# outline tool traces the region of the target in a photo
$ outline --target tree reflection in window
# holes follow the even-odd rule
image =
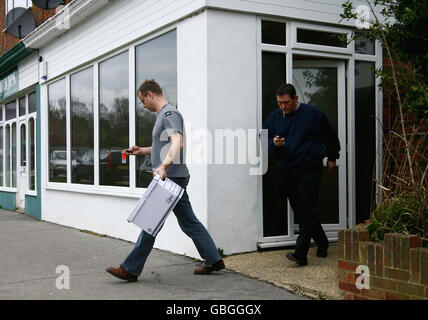
[[[71,143],[72,155],[75,154],[71,161],[72,177],[72,183],[83,184],[94,184],[94,108],[93,110],[94,100],[94,78],[93,67],[86,69],[70,76],[71,96]]]
[[[62,79],[48,86],[48,109],[49,117],[48,121],[49,133],[49,182],[67,183],[67,170],[66,147],[66,98],[65,94],[66,92],[65,79]],[[63,155],[65,155],[65,159],[62,159]]]
[[[99,68],[100,90],[100,105],[99,109],[100,119],[99,127],[100,141],[99,159],[100,175],[100,185],[117,186],[129,187],[129,161],[122,163],[121,150],[129,147],[129,57],[128,52],[126,52],[101,63]]]
[[[176,29],[140,45],[136,49],[136,88],[138,88],[145,79],[154,79],[159,83],[162,88],[164,95],[171,105],[177,107],[177,48]],[[152,131],[156,118],[156,114],[145,109],[136,95],[136,144],[139,146],[151,146],[152,142]],[[145,171],[151,168],[150,156],[140,157],[135,158],[137,159],[136,173],[137,181],[136,180],[137,187],[147,187],[152,178],[152,174]]]

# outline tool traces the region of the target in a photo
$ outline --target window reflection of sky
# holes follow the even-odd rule
[[[177,51],[176,32],[175,30],[147,42],[141,45],[136,48],[136,66],[137,70],[136,75],[137,89],[145,79],[155,79],[161,86],[164,92],[164,95],[171,104],[177,106]],[[142,108],[141,102],[137,98],[138,108]]]
[[[114,100],[118,98],[128,98],[129,92],[129,64],[128,51],[101,63],[100,66],[100,105],[103,105],[111,111],[113,110]]]

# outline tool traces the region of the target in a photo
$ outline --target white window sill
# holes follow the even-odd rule
[[[49,183],[44,189],[46,190],[68,192],[87,194],[107,196],[120,197],[127,198],[140,199],[146,188],[133,189],[132,192],[129,187],[123,187],[125,188],[117,187],[92,186],[76,185],[71,185],[65,184],[65,185]]]
[[[1,187],[0,190],[0,192],[6,192],[13,193],[17,193],[17,189],[15,188],[11,188]]]

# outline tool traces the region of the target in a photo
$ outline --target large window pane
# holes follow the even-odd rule
[[[87,184],[94,184],[94,111],[93,107],[94,103],[93,68],[89,68],[71,76],[71,142],[72,158],[71,162],[72,174],[72,183]]]
[[[283,193],[281,193],[281,186],[280,173],[275,155],[269,155],[268,170],[263,177],[263,233],[264,237],[287,235],[288,231],[287,200]],[[262,102],[263,124],[265,123],[269,115],[278,107],[275,92],[279,85],[286,82],[286,55],[278,53],[262,52]]]
[[[280,45],[286,45],[286,27],[285,23],[274,22],[268,21],[262,21],[262,43]]]
[[[52,84],[48,86],[48,108],[49,118],[48,122],[49,130],[49,181],[54,182],[67,183],[67,163],[66,140],[66,99],[65,92],[66,94],[65,79],[64,79]]]
[[[29,150],[30,154],[29,161],[30,161],[29,166],[29,190],[35,190],[35,160],[36,156],[35,151],[35,122],[33,118],[31,118],[28,125],[29,131],[28,136],[29,134],[29,140],[30,146],[29,144],[30,149]]]
[[[3,166],[4,153],[3,136],[3,127],[0,127],[0,186],[3,187],[4,167],[3,169]]]
[[[6,105],[6,120],[10,120],[16,118],[16,102],[14,101]]]
[[[356,61],[355,66],[355,139],[356,187],[356,210],[358,219],[357,223],[361,223],[370,218],[371,207],[374,203],[374,199],[375,186],[373,180],[375,174],[376,148],[375,144],[376,138],[375,127],[376,129],[376,110],[375,106],[376,98],[376,94],[375,77],[370,68],[374,67],[374,63],[368,62]]]
[[[121,150],[129,147],[129,58],[128,51],[99,64],[100,84],[100,125],[100,149],[99,153],[100,163],[100,185],[119,186],[129,186],[129,162],[122,163]]]
[[[177,49],[176,30],[170,32],[143,44],[136,48],[136,87],[138,88],[145,79],[155,79],[163,89],[164,95],[171,105],[177,106]],[[144,108],[140,100],[136,96],[136,144],[139,146],[150,146],[152,142],[152,131],[156,118],[156,114],[148,111]],[[144,157],[137,157],[136,178],[137,176],[137,187],[147,187],[152,178],[152,174],[146,172],[147,169],[151,169],[150,156]]]
[[[8,125],[6,126],[5,145],[5,173],[6,187],[11,187],[11,181],[10,154],[11,156],[10,147],[10,125]]]
[[[36,112],[37,107],[36,92],[29,94],[28,99],[29,102],[28,111],[29,114]]]
[[[297,29],[297,41],[301,43],[306,43],[310,44],[321,45],[346,48],[347,47],[346,34],[328,32],[311,30],[303,29]]]

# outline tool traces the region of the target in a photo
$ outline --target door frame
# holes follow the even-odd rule
[[[25,198],[28,188],[28,177],[29,179],[28,172],[28,122],[26,118],[17,120],[17,163],[17,188],[16,203],[16,207],[21,210],[25,210]],[[25,126],[25,166],[21,166],[22,160],[22,141],[21,130],[22,126]],[[25,171],[25,179],[23,180],[20,175]],[[23,200],[23,204],[21,207],[21,197]]]
[[[338,134],[341,145],[339,173],[339,193],[342,185],[346,191],[339,195],[339,223],[332,225],[322,225],[330,241],[337,240],[338,230],[347,228],[348,220],[348,204],[347,193],[348,189],[347,168],[348,164],[347,160],[347,110],[349,107],[349,99],[346,99],[350,89],[350,83],[346,84],[346,78],[347,74],[346,65],[350,61],[345,57],[336,60],[330,57],[318,56],[323,60],[311,60],[311,55],[307,55],[308,60],[296,61],[291,60],[293,55],[305,55],[305,54],[286,52],[287,66],[287,82],[292,83],[293,68],[299,64],[305,63],[305,66],[330,67],[338,67],[338,107],[342,102],[344,107],[340,110],[340,116],[338,113],[338,124],[340,127]],[[295,234],[294,215],[288,201],[288,212],[287,216],[288,222],[288,234],[280,236],[264,237],[263,232],[263,203],[261,206],[261,216],[260,233],[258,247],[263,248],[267,248],[276,247],[282,245],[294,245],[298,235]],[[260,184],[261,190],[263,193],[263,180],[260,176]],[[261,84],[258,90],[261,98]],[[260,112],[262,112],[262,106],[260,102]],[[260,200],[263,201],[263,196]],[[261,64],[259,68],[261,71]]]
[[[306,67],[321,68],[337,68],[338,104],[338,123],[337,134],[341,145],[340,158],[336,161],[339,172],[339,188],[339,224],[323,224],[322,226],[326,233],[331,232],[336,232],[347,227],[347,209],[348,205],[347,204],[347,156],[346,148],[347,144],[347,130],[346,111],[347,107],[346,94],[346,74],[345,61],[337,60],[321,60],[303,60],[293,61],[293,68],[302,68]],[[324,159],[324,166],[326,166],[326,159]],[[293,212],[289,204],[289,206],[290,212]],[[345,106],[342,109],[341,106]]]

